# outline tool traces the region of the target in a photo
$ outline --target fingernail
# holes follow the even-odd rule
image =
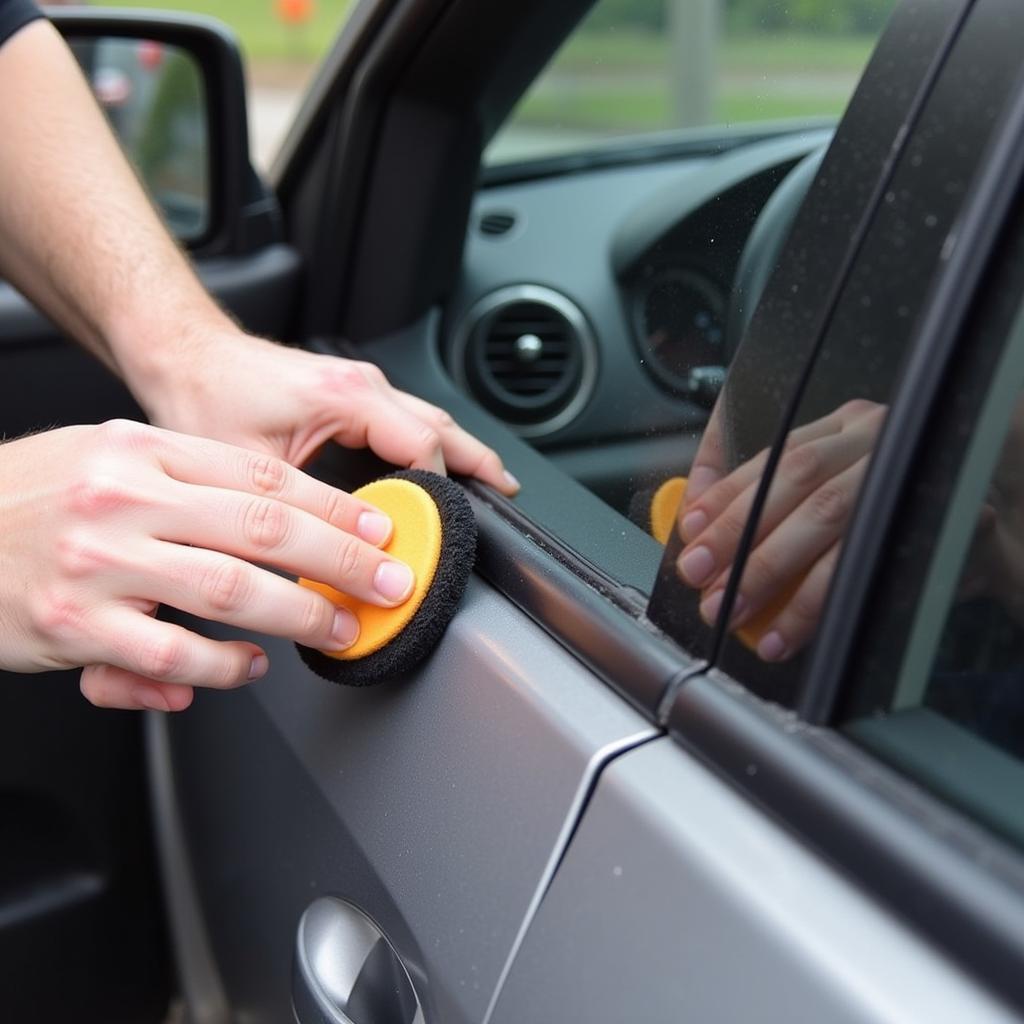
[[[683,540],[689,542],[697,537],[707,527],[709,520],[707,514],[701,510],[693,510],[685,515],[682,521],[681,527]]]
[[[387,516],[379,512],[363,511],[357,518],[356,530],[358,535],[367,542],[376,546],[383,544],[390,538],[393,527],[391,519]]]
[[[512,473],[505,469],[504,474],[504,479],[509,488],[516,492],[521,489],[521,485],[517,478]]]
[[[711,576],[715,568],[715,562],[714,557],[710,549],[702,545],[683,555],[680,560],[679,567],[685,581],[694,587],[699,587]]]
[[[265,655],[261,654],[253,658],[248,672],[247,679],[251,681],[261,677],[268,671],[269,665],[268,659]]]
[[[700,604],[699,611],[702,618],[708,625],[714,625],[717,620],[724,594],[723,590],[716,591]]]
[[[786,644],[780,633],[773,630],[762,637],[758,644],[757,651],[760,658],[765,661],[779,661],[786,655]]]
[[[134,690],[132,695],[135,701],[147,709],[153,711],[166,712],[170,712],[170,706],[166,699],[160,692],[148,687],[139,687]]]
[[[378,568],[374,576],[373,585],[378,594],[391,602],[400,603],[408,597],[413,589],[414,577],[412,570],[405,564],[398,562],[384,562]]]
[[[339,609],[335,615],[331,635],[332,639],[341,650],[350,647],[358,637],[360,630],[359,622],[355,615],[345,609]]]

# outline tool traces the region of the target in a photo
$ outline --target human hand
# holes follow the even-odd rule
[[[302,466],[329,440],[350,448],[370,447],[380,458],[403,467],[424,469],[444,474],[446,469],[479,479],[509,496],[520,488],[516,480],[504,468],[500,456],[457,425],[445,411],[391,386],[381,371],[372,364],[290,348],[245,335],[235,329],[218,328],[195,336],[173,360],[165,360],[156,378],[139,377],[133,387],[154,423],[187,433],[205,436],[274,455],[295,466]]]
[[[874,443],[886,412],[886,406],[854,399],[827,416],[791,432],[767,497],[733,609],[729,627],[755,642],[758,655],[765,661],[787,660],[808,642],[818,623],[843,536]],[[703,440],[694,464],[705,472],[704,486],[693,489],[689,483],[679,514],[679,529],[684,545],[676,566],[683,582],[702,591],[700,614],[710,624],[716,621],[739,541],[767,460],[767,450],[723,476],[720,439],[713,433],[706,446]]]
[[[80,689],[94,705],[181,711],[192,701],[192,686],[235,687],[264,674],[268,659],[256,644],[239,641],[217,642],[152,617],[160,604],[248,630],[282,636],[325,650],[342,650],[356,640],[356,618],[318,593],[250,563],[259,563],[318,580],[382,607],[400,604],[413,589],[411,571],[376,548],[390,537],[391,521],[370,505],[311,478],[276,458],[131,422],[114,420],[101,426],[67,427],[0,444],[0,565],[0,666],[24,672],[85,666]]]

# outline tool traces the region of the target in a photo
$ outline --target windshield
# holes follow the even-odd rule
[[[516,108],[511,118],[493,140],[485,159],[490,165],[576,152],[639,134],[705,129],[712,125],[734,128],[760,123],[837,117],[843,111],[895,0],[600,0]]]

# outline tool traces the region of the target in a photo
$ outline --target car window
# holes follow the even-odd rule
[[[615,510],[664,543],[678,497],[675,480],[687,473],[728,366],[834,133],[837,113],[850,117],[849,93],[886,24],[890,5],[875,5],[872,18],[796,21],[782,0],[756,5],[720,4],[723,30],[746,42],[744,54],[771,53],[779,77],[766,85],[760,65],[750,63],[750,94],[765,101],[757,132],[719,124],[666,130],[652,143],[641,121],[627,127],[619,143],[606,146],[607,134],[586,137],[571,158],[484,165],[463,251],[463,271],[443,324],[442,357],[456,385]],[[829,178],[841,184],[842,202],[818,208],[817,218],[830,218],[830,230],[799,299],[811,307],[827,291],[851,226],[892,145],[906,98],[902,76],[890,96],[867,96],[854,119],[861,133],[841,145]],[[642,572],[629,576],[629,584],[650,593],[654,574],[647,548],[624,523],[575,510],[579,492],[530,486],[529,478],[516,502],[526,513],[603,567],[593,551],[616,547],[643,550]],[[566,43],[563,55],[603,45],[642,88],[661,89],[664,69],[688,63],[690,57],[664,48],[659,69],[627,60],[638,31],[650,44],[655,28],[624,29],[643,24],[640,2],[598,3]],[[930,30],[907,18],[881,61],[912,83],[924,72],[919,59],[907,51],[935,46]],[[803,330],[776,363],[776,406],[803,364],[796,352],[812,334]],[[576,80],[556,61],[548,78],[539,79],[533,91],[571,99]],[[819,74],[844,39],[858,55],[824,88]],[[506,143],[527,129],[528,96],[503,130]],[[685,624],[673,632],[691,652],[702,646],[704,635]],[[786,117],[767,98],[774,86],[794,97]],[[826,119],[801,116],[827,92]],[[543,131],[556,140],[566,125],[557,118]],[[653,24],[666,24],[668,6],[656,3]],[[778,211],[764,231],[759,225],[771,202]],[[630,92],[616,80],[611,91]]]
[[[836,118],[842,113],[895,0],[844,0],[795,4],[764,0],[599,0],[561,51],[520,102],[514,114],[494,140],[485,159],[492,164],[569,152],[638,134],[700,128],[712,125],[740,126],[793,119]]]
[[[1024,30],[1018,11],[1004,19],[968,17],[954,52],[925,99],[919,119],[876,198],[876,212],[857,248],[856,262],[835,301],[822,308],[824,332],[804,386],[787,411],[779,398],[778,344],[754,322],[739,355],[696,464],[713,468],[723,482],[692,512],[705,514],[681,525],[686,542],[660,598],[697,609],[690,620],[716,623],[719,666],[763,697],[792,705],[802,680],[856,502],[933,285],[954,244],[965,197],[986,166],[985,153],[996,141],[1019,75],[1018,59],[1007,47],[994,45],[993,33]]]
[[[929,448],[917,461],[918,471],[891,547],[893,554],[873,602],[872,622],[859,643],[859,655],[839,715],[841,728],[856,740],[1016,844],[1024,844],[1024,807],[1018,798],[1024,778],[1024,559],[1024,307],[1020,301],[1023,238],[1017,237],[1009,268],[998,280],[1004,295],[992,295],[966,345],[970,350],[951,375],[956,387],[929,432]]]
[[[258,169],[267,168],[291,123],[300,101],[318,66],[337,36],[341,26],[356,4],[356,0],[264,0],[258,3],[247,0],[105,0],[104,6],[186,12],[214,17],[227,24],[237,35],[246,61],[247,93],[253,162]]]

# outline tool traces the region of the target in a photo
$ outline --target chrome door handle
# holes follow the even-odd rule
[[[422,1010],[408,974],[394,949],[376,925],[354,905],[334,897],[320,897],[308,907],[299,921],[293,977],[293,1007],[298,1024],[424,1024]]]

